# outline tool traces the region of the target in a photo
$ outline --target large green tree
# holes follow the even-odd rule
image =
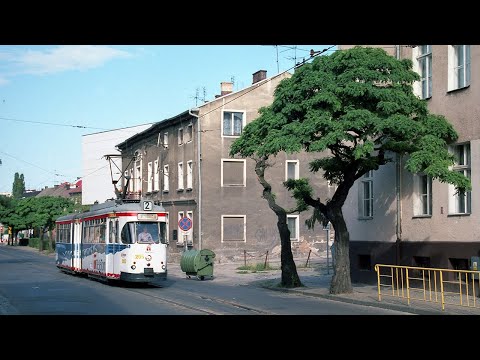
[[[260,116],[246,126],[242,135],[245,140],[241,149],[234,149],[243,157],[256,157],[273,156],[282,151],[289,153],[304,151],[320,155],[310,163],[310,171],[315,172],[321,171],[325,180],[337,185],[334,195],[328,199],[321,199],[313,195],[313,190],[307,179],[289,180],[285,184],[293,193],[300,206],[312,206],[322,219],[330,221],[335,231],[335,266],[329,292],[335,294],[352,292],[349,255],[349,234],[342,210],[349,191],[357,180],[368,172],[395,160],[395,154],[406,155],[405,169],[413,173],[423,172],[434,179],[454,185],[459,193],[471,190],[470,180],[460,173],[450,170],[455,161],[447,145],[456,141],[458,136],[453,127],[444,116],[432,114],[428,111],[426,101],[418,98],[413,92],[412,84],[420,79],[418,74],[412,70],[412,61],[407,59],[399,60],[387,54],[383,49],[355,47],[348,50],[338,51],[328,56],[321,56],[298,68],[291,78],[284,79],[276,89],[273,104],[260,110]]]
[[[14,178],[14,180],[12,188],[12,197],[16,199],[21,199],[25,191],[25,185],[24,176],[23,174],[15,173]]]
[[[11,197],[0,195],[0,223],[3,223],[6,227],[10,227],[17,222],[17,218],[19,218],[15,215],[15,211],[17,200]],[[13,245],[13,240],[11,235],[9,233],[8,245]]]
[[[40,229],[41,239],[43,240],[44,235],[47,231],[50,232],[54,229],[56,219],[60,216],[73,212],[75,206],[74,202],[67,198],[48,196],[36,197],[22,199],[17,207],[17,212],[25,218],[27,223],[28,228],[36,228]],[[49,249],[51,250],[53,246],[52,242],[55,240],[49,235]],[[39,251],[43,251],[43,241],[40,241]]]
[[[36,229],[40,230],[42,240],[45,233],[54,229],[55,225],[55,220],[60,216],[72,212],[76,205],[69,199],[61,197],[44,196],[46,197],[33,197],[17,200],[10,198],[4,198],[0,197],[0,222],[6,224],[12,228],[12,234],[15,235],[21,230]],[[53,240],[50,236],[49,248],[51,249]],[[41,240],[39,251],[43,250]]]

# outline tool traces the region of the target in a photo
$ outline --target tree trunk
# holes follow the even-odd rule
[[[256,160],[255,172],[258,176],[258,180],[263,188],[263,198],[266,199],[270,208],[277,215],[277,226],[279,231],[281,247],[281,268],[282,272],[281,279],[281,286],[289,288],[299,287],[303,286],[298,275],[291,248],[290,232],[287,223],[287,213],[285,209],[277,204],[270,184],[266,180],[264,175],[266,166],[266,157]]]
[[[44,231],[45,230],[41,229],[40,238],[39,247],[39,251],[42,252],[43,250],[43,245]]]
[[[52,241],[51,232],[52,231],[48,230],[48,248],[49,252],[52,252],[53,246]]]
[[[333,219],[330,219],[335,231],[334,250],[333,258],[334,260],[334,272],[330,286],[330,293],[335,294],[352,293],[353,291],[351,280],[350,271],[349,244],[349,233],[341,209],[333,213]]]
[[[291,249],[291,245],[290,234],[286,221],[286,214],[281,215],[277,214],[278,218],[277,225],[279,231],[281,244],[281,286],[288,288],[302,287],[303,285],[298,275],[298,274]]]

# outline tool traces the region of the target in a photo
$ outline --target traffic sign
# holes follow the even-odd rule
[[[183,217],[179,220],[178,224],[179,228],[184,231],[187,231],[191,229],[193,224],[191,219],[187,217]]]

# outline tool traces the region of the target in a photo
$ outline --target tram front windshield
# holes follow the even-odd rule
[[[129,222],[123,227],[121,235],[122,242],[127,244],[138,243],[148,244],[157,243],[165,243],[165,231],[166,227],[164,223],[152,222]]]

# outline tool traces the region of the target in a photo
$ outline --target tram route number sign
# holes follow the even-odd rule
[[[193,224],[191,219],[187,217],[183,217],[179,220],[178,224],[179,228],[183,231],[185,232],[190,230],[191,229]]]
[[[143,201],[143,210],[146,211],[152,211],[153,209],[153,201],[147,200],[149,201]]]

